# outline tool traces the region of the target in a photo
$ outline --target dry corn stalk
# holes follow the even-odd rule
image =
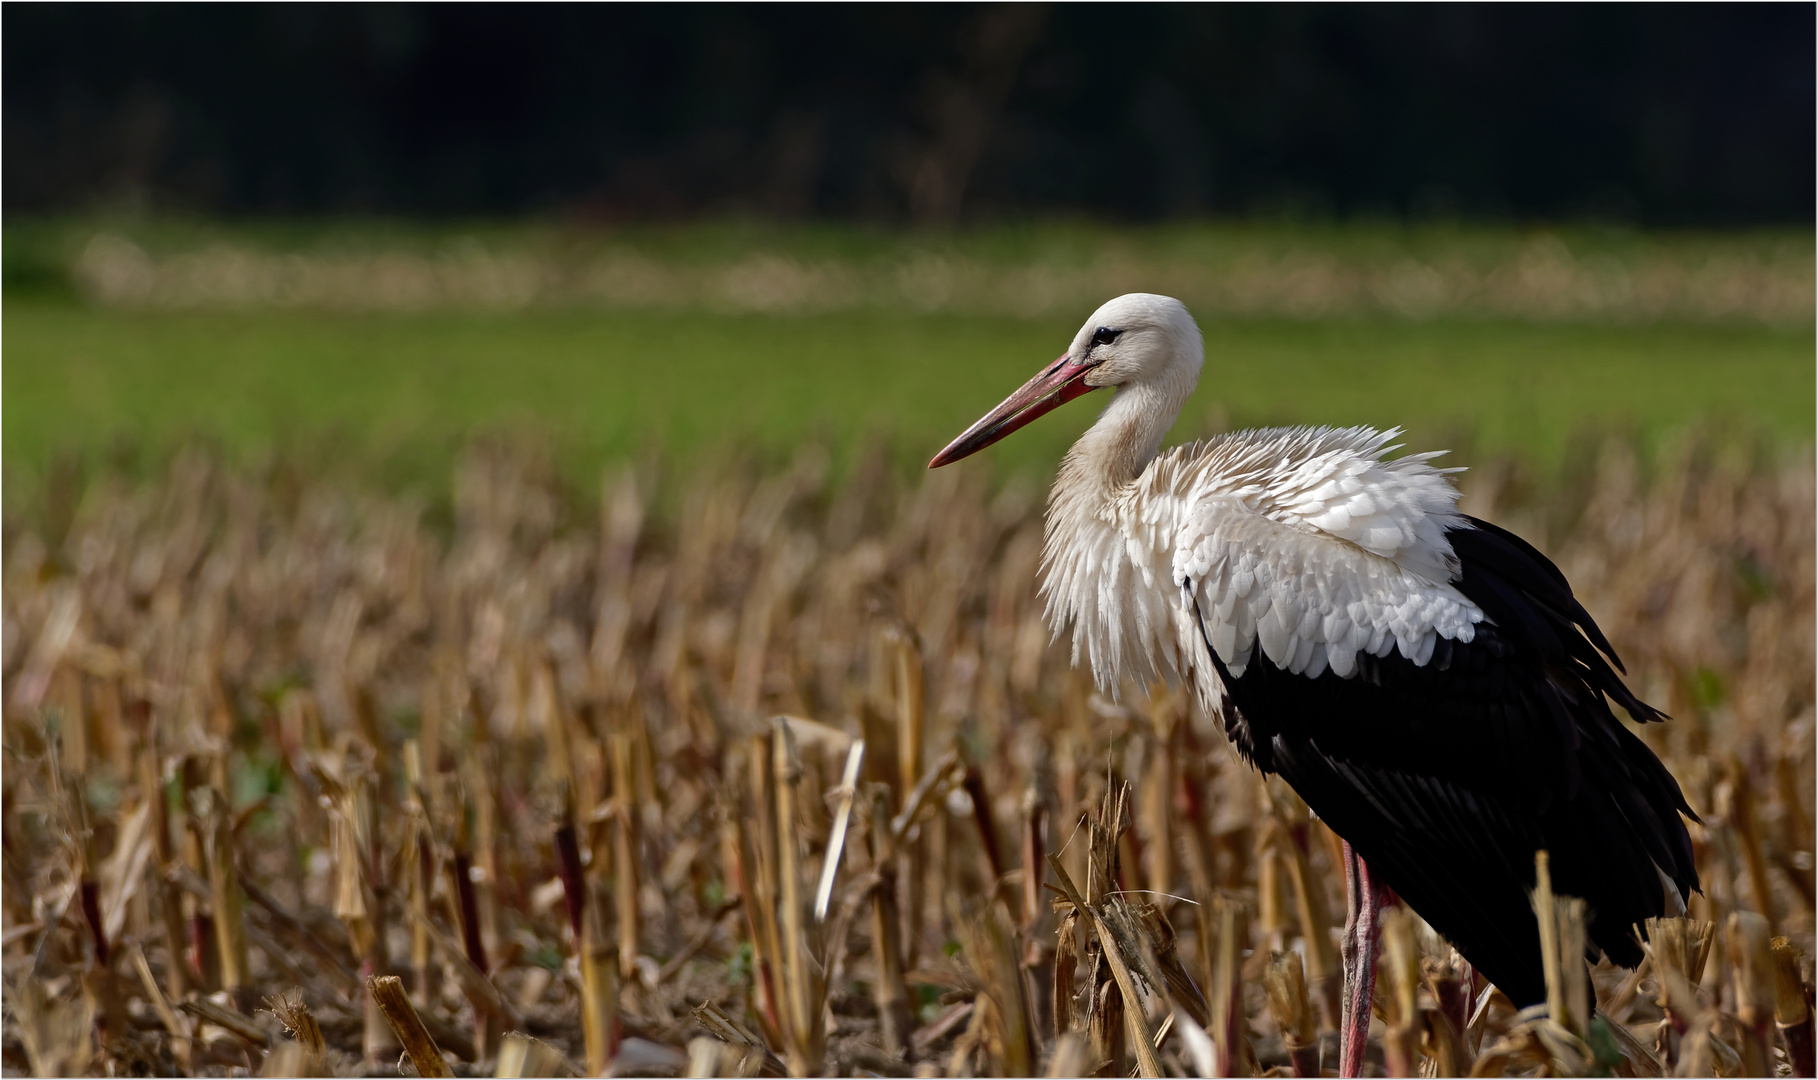
[[[913,823],[915,816],[910,807],[924,780],[922,765],[925,739],[924,674],[920,649],[911,630],[893,622],[887,625],[882,636],[891,651],[894,672],[897,774],[895,792],[899,819]],[[939,897],[924,876],[925,860],[921,845],[913,842],[897,844],[898,915],[902,923],[897,934],[905,967],[916,964],[920,936],[915,924],[923,908],[924,889]]]
[[[162,873],[163,869],[175,865],[177,853],[172,841],[170,816],[155,739],[155,727],[141,748],[138,760],[138,778],[142,794],[151,810],[153,819],[150,826],[155,845],[156,872],[155,887],[163,923],[165,951],[167,957],[165,990],[167,999],[181,1000],[186,992],[183,957],[185,939],[181,888]]]
[[[767,1046],[782,1046],[785,1010],[780,991],[781,974],[776,959],[780,952],[780,932],[777,928],[774,885],[769,861],[762,856],[765,846],[764,827],[768,820],[766,793],[767,768],[759,768],[754,764],[751,771],[752,801],[755,805],[749,829],[742,801],[734,797],[732,807],[722,818],[723,844],[730,877],[737,882],[753,952],[753,969],[751,975],[759,1025],[765,1033]],[[767,764],[768,747],[766,738],[758,737],[750,742],[751,761]]]
[[[1101,982],[1095,969],[1094,982],[1088,984],[1087,1018],[1088,1056],[1095,1064],[1093,1076],[1126,1077],[1131,1071],[1128,1062],[1129,1024],[1126,1017],[1127,1006],[1119,983],[1108,973]]]
[[[1140,904],[1132,908],[1150,952],[1172,1000],[1202,1026],[1210,1021],[1211,1008],[1202,990],[1192,976],[1180,952],[1178,940],[1173,927],[1158,904]]]
[[[405,741],[402,749],[408,829],[404,847],[406,896],[411,922],[411,967],[415,991],[426,1001],[436,1001],[440,992],[440,968],[432,962],[431,943],[427,928],[431,897],[437,876],[435,847],[432,830],[435,817],[424,771],[422,745],[415,739]],[[426,717],[424,723],[427,728],[432,722]]]
[[[581,1019],[587,1071],[590,1076],[604,1075],[617,1049],[619,1038],[618,1012],[620,967],[613,945],[605,927],[605,919],[598,898],[589,886],[584,907],[583,932],[577,944],[581,982]]]
[[[730,1056],[737,1062],[730,1075],[779,1077],[788,1075],[785,1064],[770,1051],[764,1039],[752,1032],[711,1002],[704,1002],[691,1011],[697,1023],[725,1046],[736,1051],[735,1055],[728,1055],[723,1049],[718,1057],[722,1066]]]
[[[901,1055],[906,1062],[914,1060],[908,992],[903,978],[904,968],[898,933],[900,924],[897,908],[896,871],[900,864],[896,857],[890,822],[888,789],[882,784],[872,787],[869,826],[872,863],[880,880],[870,891],[871,934],[874,978],[873,993],[879,1016],[882,1045],[887,1052]]]
[[[1418,998],[1421,959],[1411,923],[1412,915],[1403,907],[1396,905],[1384,909],[1381,918],[1382,957],[1378,965],[1387,993],[1379,996],[1378,1003],[1383,1009],[1386,1025],[1383,1046],[1387,1075],[1395,1077],[1416,1076],[1420,1060],[1419,1046],[1424,1026]]]
[[[771,743],[776,799],[776,865],[779,888],[781,952],[789,1026],[786,1047],[792,1074],[799,1076],[818,1075],[824,1050],[823,1002],[825,989],[813,967],[818,950],[810,939],[807,906],[802,891],[802,872],[795,810],[803,769],[797,745],[786,719],[775,719]]]
[[[1222,1076],[1245,1075],[1253,1072],[1254,1054],[1249,1042],[1242,1007],[1242,987],[1243,957],[1249,938],[1247,911],[1241,903],[1227,896],[1218,895],[1209,906],[1209,920],[1215,936],[1210,945],[1210,1024],[1207,1030],[1216,1048],[1216,1071]]]
[[[1096,930],[1101,953],[1115,983],[1106,983],[1100,993],[1100,1000],[1107,1003],[1104,1007],[1109,1011],[1110,987],[1115,986],[1128,1041],[1137,1058],[1139,1075],[1146,1077],[1158,1077],[1163,1075],[1154,1045],[1154,1039],[1144,1012],[1143,998],[1138,990],[1127,959],[1104,913],[1097,907],[1087,905],[1057,857],[1050,854],[1049,859],[1061,890],[1072,905],[1091,919]],[[1109,1055],[1114,1062],[1117,1055]]]
[[[224,1029],[254,1050],[263,1051],[269,1047],[270,1041],[265,1032],[250,1018],[232,1008],[207,998],[194,996],[178,1004],[179,1008],[195,1017]]]
[[[1070,1033],[1077,1034],[1085,1028],[1082,1021],[1086,1014],[1078,1002],[1076,975],[1080,959],[1078,944],[1078,922],[1081,916],[1077,909],[1069,905],[1059,914],[1052,985],[1051,1010],[1055,1036],[1057,1040]]]
[[[1726,938],[1734,976],[1735,1013],[1742,1036],[1740,1047],[1743,1067],[1749,1076],[1766,1076],[1773,1072],[1771,1052],[1773,1008],[1775,997],[1775,971],[1770,942],[1771,936],[1768,920],[1755,912],[1731,912],[1726,928]]]
[[[1423,959],[1423,973],[1434,1002],[1433,1007],[1422,1006],[1425,1024],[1421,1051],[1431,1061],[1425,1068],[1439,1076],[1455,1076],[1466,1072],[1475,1055],[1465,1042],[1471,1003],[1467,987],[1454,963]],[[1453,960],[1459,965],[1463,960],[1453,953]]]
[[[842,858],[859,776],[864,757],[865,741],[859,738],[850,745],[840,785],[836,792],[839,802],[823,863],[822,873],[815,892],[814,915],[816,922],[824,922],[827,916],[838,871]]]
[[[369,990],[420,1077],[452,1077],[453,1073],[417,1013],[403,987],[401,980],[395,976],[373,976],[368,981]]]
[[[1319,1050],[1312,1011],[1305,984],[1302,960],[1298,953],[1278,952],[1272,955],[1264,979],[1268,1007],[1282,1036],[1293,1076],[1316,1078],[1319,1074]]]
[[[1814,1075],[1814,1018],[1811,1006],[1811,992],[1801,978],[1799,950],[1788,937],[1775,937],[1771,943],[1775,975],[1775,1020],[1786,1049],[1793,1076],[1810,1077]]]
[[[1536,851],[1536,885],[1531,898],[1539,929],[1549,1014],[1555,1022],[1581,1040],[1588,1034],[1591,1004],[1588,998],[1589,984],[1583,976],[1586,943],[1585,930],[1585,903],[1581,899],[1556,896],[1552,890],[1548,852]]]
[[[991,1042],[1003,1076],[1030,1076],[1037,1061],[1038,1045],[1021,966],[1012,944],[1014,937],[1007,913],[998,902],[988,902],[983,909],[964,920],[966,958],[993,1004],[989,1016],[995,1028]]]
[[[1749,884],[1752,906],[1767,922],[1769,937],[1774,935],[1776,905],[1763,852],[1763,840],[1756,813],[1754,785],[1748,780],[1749,772],[1734,755],[1727,764],[1731,782],[1731,797],[1728,816],[1737,843],[1740,847]]]
[[[190,1066],[192,1045],[188,1029],[177,1014],[155,979],[142,947],[135,941],[130,947],[132,961],[146,996],[169,1036],[172,1055],[177,1064],[187,1071]]]
[[[293,1044],[299,1052],[293,1063],[300,1071],[289,1074],[303,1076],[325,1075],[327,1046],[317,1021],[300,995],[294,999],[284,993],[266,1000],[266,1005],[293,1040]]]
[[[633,745],[630,736],[622,731],[608,736],[613,783],[612,795],[613,849],[613,890],[620,978],[628,982],[635,980],[637,959],[640,954],[640,917],[639,899],[640,869],[637,803],[632,764]]]
[[[1305,979],[1320,1009],[1324,1025],[1329,1028],[1336,1027],[1340,985],[1338,956],[1332,933],[1333,921],[1323,883],[1314,873],[1309,858],[1309,845],[1312,826],[1305,804],[1290,791],[1280,791],[1273,785],[1265,783],[1264,790],[1268,798],[1267,808],[1279,828],[1277,850],[1284,856],[1305,952]]]
[[[1666,1013],[1658,1028],[1655,1053],[1667,1067],[1682,1065],[1680,1053],[1682,1037],[1697,1029],[1704,1014],[1694,990],[1702,976],[1715,934],[1713,924],[1691,919],[1649,919],[1646,924],[1646,951],[1661,989],[1655,1003]],[[1697,1048],[1703,1051],[1706,1042],[1700,1037]]]
[[[361,974],[366,986],[364,1054],[370,1062],[383,1060],[397,1051],[394,1032],[370,990],[372,977],[389,974],[387,919],[379,831],[379,812],[368,770],[347,745],[337,755],[318,755],[311,763],[331,802],[335,826],[333,855],[335,876],[334,914],[342,920],[361,960]]]
[[[241,897],[232,831],[231,808],[227,806],[221,787],[209,786],[191,792],[192,824],[202,837],[203,857],[210,886],[211,907],[220,967],[220,987],[231,992],[239,989],[247,980],[247,959]]]

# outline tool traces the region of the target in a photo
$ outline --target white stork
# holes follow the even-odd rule
[[[1397,430],[1294,428],[1238,432],[1160,452],[1160,442],[1198,382],[1204,356],[1200,331],[1182,303],[1161,295],[1129,294],[1106,303],[1080,328],[1069,349],[932,459],[930,469],[973,454],[1065,402],[1103,386],[1117,389],[1101,416],[1065,456],[1048,504],[1042,587],[1055,634],[1071,625],[1074,663],[1086,658],[1101,689],[1113,692],[1122,680],[1186,679],[1244,758],[1263,772],[1280,774],[1345,842],[1348,905],[1341,1075],[1360,1075],[1368,1030],[1382,885],[1390,887],[1520,1007],[1546,1000],[1537,924],[1530,905],[1536,849],[1547,848],[1555,889],[1588,900],[1592,946],[1631,968],[1642,959],[1632,928],[1647,917],[1681,913],[1697,881],[1681,789],[1655,755],[1610,710],[1613,701],[1638,723],[1665,718],[1626,689],[1615,653],[1552,562],[1514,534],[1457,512],[1458,491],[1428,453],[1388,458]]]

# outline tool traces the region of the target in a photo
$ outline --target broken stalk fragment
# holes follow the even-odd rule
[[[426,1077],[448,1078],[454,1075],[408,997],[399,978],[395,976],[373,976],[366,981],[371,994],[419,1076]]]
[[[1793,1077],[1814,1077],[1814,1018],[1808,991],[1802,979],[1800,950],[1789,937],[1775,937],[1771,943],[1775,976],[1775,1022],[1786,1048]]]

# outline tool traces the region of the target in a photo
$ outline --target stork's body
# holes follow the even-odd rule
[[[1101,307],[1062,357],[934,459],[937,466],[982,448],[1056,405],[1102,385],[1118,388],[1103,414],[1066,455],[1049,504],[1043,582],[1051,625],[1072,635],[1075,663],[1088,662],[1100,686],[1113,692],[1124,678],[1186,680],[1249,763],[1282,776],[1360,857],[1364,898],[1386,883],[1521,1006],[1545,999],[1537,928],[1529,903],[1536,849],[1549,850],[1555,889],[1589,901],[1591,941],[1621,964],[1640,962],[1630,927],[1649,916],[1677,913],[1697,882],[1679,787],[1654,755],[1610,711],[1613,700],[1639,722],[1662,718],[1620,682],[1613,652],[1556,567],[1515,535],[1457,513],[1457,490],[1426,454],[1385,460],[1394,432],[1297,428],[1242,432],[1160,452],[1159,443],[1197,382],[1203,354],[1197,326],[1177,300],[1137,293]],[[1347,1030],[1346,1066],[1360,1064],[1361,1033]]]

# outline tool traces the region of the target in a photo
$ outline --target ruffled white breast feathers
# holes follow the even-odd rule
[[[1050,513],[1044,555],[1043,588],[1049,625],[1057,636],[1070,624],[1073,628],[1072,663],[1088,660],[1097,685],[1115,695],[1124,676],[1144,683],[1158,679],[1173,683],[1179,674],[1177,611],[1180,605],[1170,585],[1172,552],[1169,530],[1137,524],[1130,532],[1100,515]],[[1067,509],[1057,501],[1056,511]]]
[[[1424,667],[1439,638],[1469,642],[1485,614],[1454,587],[1459,562],[1444,532],[1467,524],[1456,510],[1457,491],[1429,453],[1384,461],[1396,430],[1297,428],[1242,432],[1174,449],[1151,462],[1134,482],[1104,501],[1070,498],[1056,486],[1043,572],[1049,619],[1057,633],[1071,623],[1075,663],[1086,653],[1099,686],[1114,691],[1121,677],[1173,679],[1184,667],[1198,668],[1207,642],[1235,677],[1245,670],[1257,651],[1281,668],[1315,678],[1328,668],[1343,678],[1353,674],[1360,652],[1383,657],[1393,650]]]

